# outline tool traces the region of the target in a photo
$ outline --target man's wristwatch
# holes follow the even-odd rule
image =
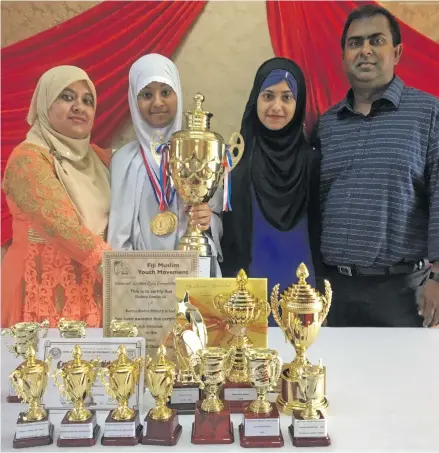
[[[439,273],[438,273],[431,271],[429,277],[429,279],[431,279],[439,283]]]

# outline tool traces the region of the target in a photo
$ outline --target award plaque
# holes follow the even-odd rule
[[[145,337],[146,343],[146,353],[153,356],[167,335],[172,330],[175,319],[175,302],[176,298],[175,283],[176,277],[197,277],[199,267],[199,254],[195,251],[136,251],[126,252],[104,251],[104,305],[103,310],[104,314],[103,323],[105,337],[112,335],[111,324],[113,320],[130,322],[136,324],[139,336]]]

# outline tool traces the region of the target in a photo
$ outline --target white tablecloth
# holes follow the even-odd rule
[[[314,448],[313,452],[325,451],[356,452],[439,452],[439,329],[420,329],[323,328],[314,345],[309,349],[308,356],[314,364],[321,358],[327,367],[327,394],[330,405],[328,411],[328,431],[332,441],[332,447]],[[183,432],[178,444],[173,447],[159,447],[139,445],[135,447],[102,447],[99,442],[89,450],[128,451],[133,449],[161,452],[182,452],[191,451],[228,452],[240,450],[238,428],[242,415],[232,414],[236,441],[230,445],[192,445],[190,439],[193,415],[179,416]],[[7,351],[4,337],[2,343],[2,364],[1,379],[2,389],[1,451],[13,451],[12,447],[15,425],[18,414],[25,406],[5,402],[8,386],[8,374],[15,365],[11,354]],[[269,328],[269,347],[277,349],[285,361],[291,361],[293,357],[293,347],[285,343],[283,333],[277,328]],[[30,451],[57,451],[56,440],[62,415],[50,414],[55,427],[55,440],[54,445],[34,448]],[[289,416],[281,415],[281,423],[285,444],[281,451],[294,449],[289,438],[287,428],[291,422]],[[97,416],[103,430],[106,413]],[[88,329],[89,335],[100,335],[99,329]],[[62,451],[82,451],[87,450],[66,448]],[[153,403],[148,399],[145,412]],[[270,451],[265,449],[253,449],[253,451]]]

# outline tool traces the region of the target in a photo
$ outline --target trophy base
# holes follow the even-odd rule
[[[288,376],[288,367],[282,371],[281,386],[281,391],[277,398],[276,402],[277,406],[281,412],[288,415],[292,415],[293,411],[300,411],[306,409],[306,403],[300,399],[302,395],[301,395],[298,382]],[[328,407],[328,400],[323,396],[321,400],[316,403],[316,408],[321,410]]]
[[[105,420],[104,434],[101,439],[101,444],[107,446],[133,446],[138,444],[142,433],[142,425],[138,423],[138,411],[136,411],[133,417],[128,420],[114,420],[112,417],[112,410]],[[112,435],[116,433],[116,436]]]
[[[151,409],[145,419],[145,425],[141,439],[140,438],[140,443],[144,445],[152,445],[173,446],[177,444],[182,432],[182,428],[179,422],[177,411],[173,410],[172,416],[167,420],[153,420],[150,415],[152,410]]]
[[[170,409],[176,409],[180,415],[190,415],[195,413],[196,404],[201,398],[200,390],[198,384],[192,383],[186,384],[176,383],[173,388],[173,391],[171,395],[170,400],[167,405]]]
[[[86,420],[78,422],[70,421],[68,419],[68,411],[62,420],[60,428],[60,436],[57,441],[57,447],[87,447],[94,446],[96,443],[101,431],[100,427],[96,422],[96,416],[95,412]],[[72,432],[76,434],[71,435]],[[69,427],[75,427],[72,429]]]
[[[294,437],[294,429],[291,424],[288,428],[289,433],[293,446],[298,447],[322,447],[331,445],[331,440],[329,435],[322,437]]]
[[[193,422],[192,427],[191,442],[194,444],[230,444],[234,442],[233,424],[230,419],[230,411],[228,406],[228,402],[224,401],[224,408],[219,412],[206,412],[201,409],[201,405],[202,401],[198,401],[196,406],[195,417],[195,422]]]
[[[294,446],[299,447],[307,447],[328,446],[332,444],[327,432],[327,420],[319,409],[319,418],[315,419],[303,419],[300,412],[293,412],[293,416],[292,418],[293,422],[288,428],[290,437]]]
[[[240,445],[245,448],[279,448],[284,446],[284,441],[280,426],[280,419],[279,412],[276,406],[272,403],[272,409],[270,413],[266,414],[250,412],[247,408],[244,412],[244,421],[239,427],[240,441]]]
[[[19,414],[17,422],[16,429],[13,441],[13,448],[24,448],[49,445],[53,443],[54,426],[50,422],[48,415],[42,420],[28,422],[23,420],[24,411]]]
[[[6,399],[7,403],[20,403],[23,401],[16,395],[8,395]]]
[[[227,381],[223,386],[220,393],[220,399],[229,402],[230,413],[242,413],[250,402],[257,399],[257,394],[256,390],[252,387],[250,383],[236,383]]]

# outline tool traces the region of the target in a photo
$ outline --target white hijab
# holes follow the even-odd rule
[[[121,148],[113,157],[111,167],[111,177],[112,197],[108,235],[108,241],[114,249],[134,250],[144,250],[148,249],[144,239],[148,232],[142,231],[139,221],[140,205],[144,184],[150,184],[140,150],[140,144],[145,153],[149,166],[158,174],[159,167],[151,149],[151,140],[159,133],[165,142],[169,141],[174,132],[181,130],[182,122],[182,92],[178,70],[172,61],[160,54],[150,54],[140,58],[132,65],[129,75],[129,86],[128,97],[131,116],[137,139]],[[137,104],[137,97],[140,91],[151,82],[167,83],[177,94],[177,112],[173,121],[163,129],[157,129],[148,124],[143,118]],[[176,239],[177,231],[164,238],[155,237],[154,249],[173,249]],[[177,204],[176,198],[172,205]]]

